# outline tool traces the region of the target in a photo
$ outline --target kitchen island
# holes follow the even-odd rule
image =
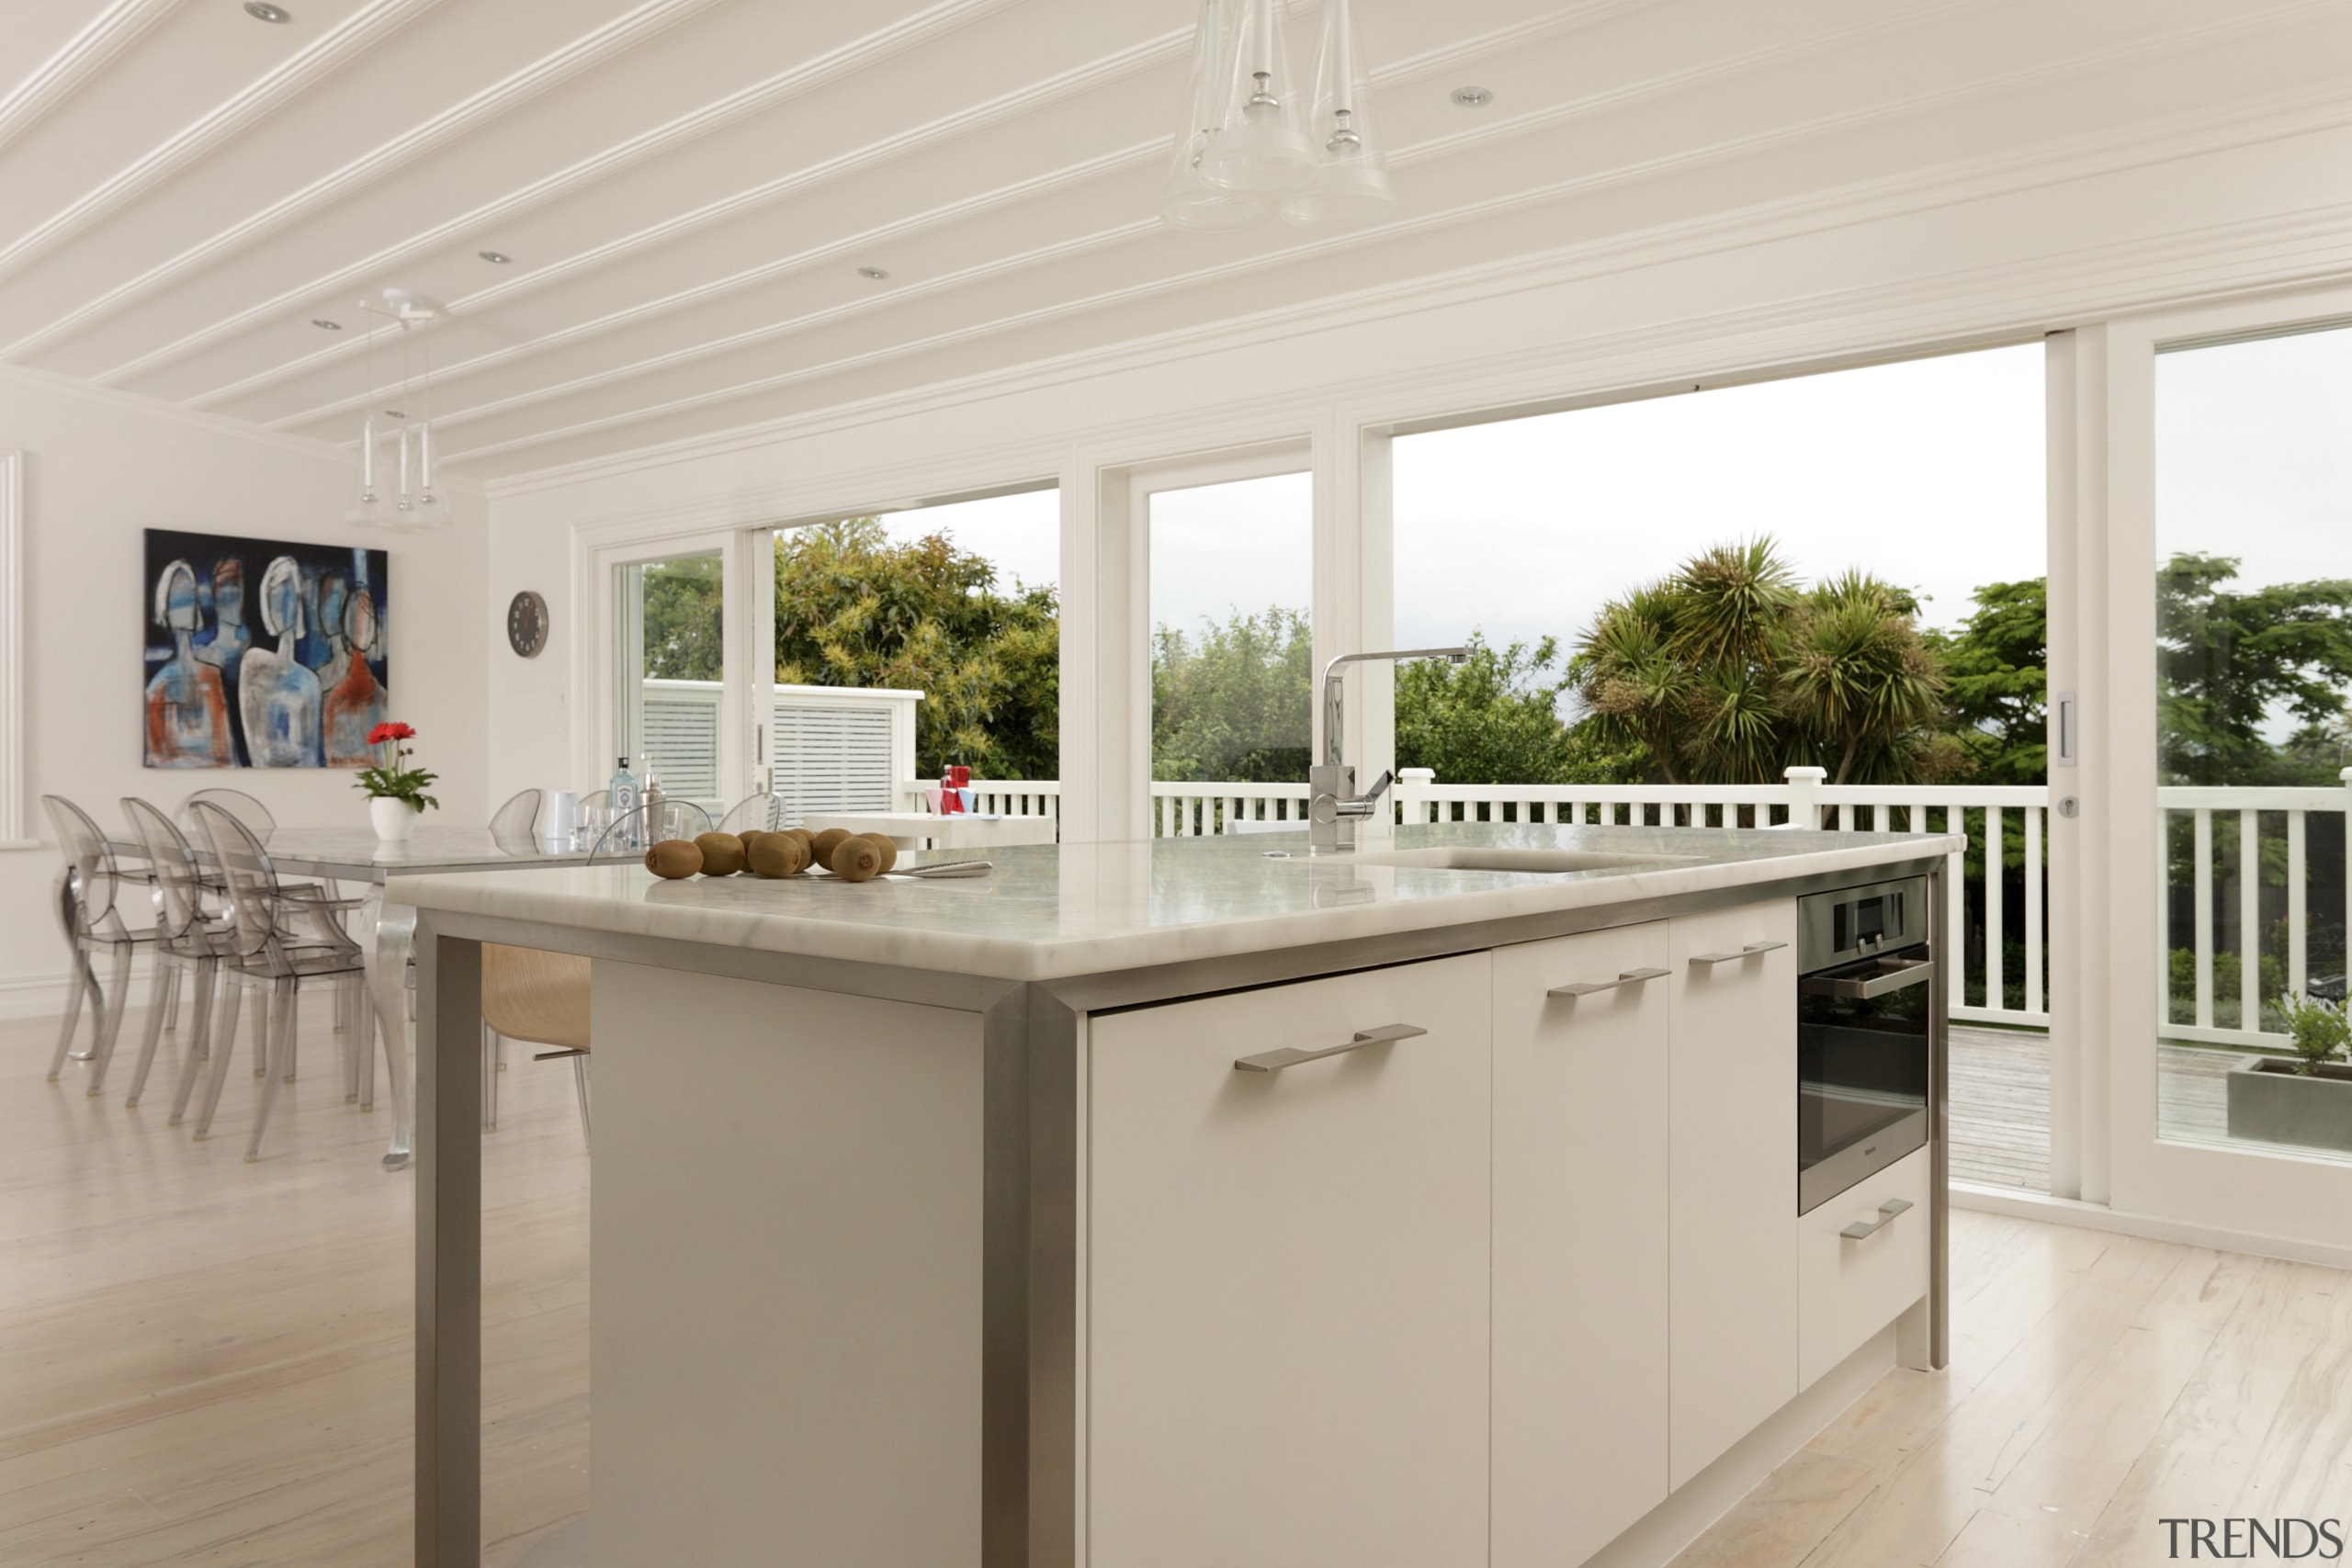
[[[399,880],[389,895],[419,909],[417,1562],[439,1566],[479,1560],[480,942],[581,953],[593,960],[592,1482],[597,1562],[946,1564],[1657,1563],[1892,1366],[1942,1361],[1940,1089],[1930,1091],[1928,1145],[1802,1216],[1797,1201],[1796,899],[1946,868],[1951,837],[1484,824],[1399,829],[1395,845],[1310,859],[1303,834],[1000,850],[990,876],[959,882],[657,881],[634,865]]]

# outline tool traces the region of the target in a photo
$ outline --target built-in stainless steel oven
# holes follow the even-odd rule
[[[1910,877],[1802,897],[1798,904],[1799,1202],[1804,1213],[1927,1144],[1938,997],[1929,925],[1928,878]]]

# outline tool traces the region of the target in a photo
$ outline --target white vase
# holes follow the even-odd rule
[[[409,840],[421,816],[421,812],[405,800],[393,797],[371,797],[369,801],[370,815],[378,838],[384,842],[400,843]]]

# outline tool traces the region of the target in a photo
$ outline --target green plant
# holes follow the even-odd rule
[[[1856,570],[1804,588],[1770,537],[1760,536],[1694,556],[1664,581],[1641,586],[1602,608],[1566,671],[1600,745],[1641,750],[1663,782],[1775,783],[1792,763],[1823,764],[1836,784],[1943,782],[1973,766],[1948,728],[1942,647],[1919,631],[1915,595]]]
[[[2306,1077],[2314,1074],[2321,1066],[2342,1055],[2352,1040],[2352,1019],[2348,1019],[2346,1003],[2332,1003],[2303,994],[2284,998],[2279,1006],[2299,1059],[2295,1071]]]
[[[370,798],[400,799],[419,812],[439,807],[437,799],[424,791],[438,779],[433,772],[403,765],[412,752],[403,742],[415,737],[414,728],[403,723],[389,722],[377,725],[368,737],[368,744],[390,750],[380,765],[361,770],[354,784]]]

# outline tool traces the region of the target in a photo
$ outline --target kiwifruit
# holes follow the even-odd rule
[[[751,845],[759,838],[764,835],[766,829],[749,829],[740,831],[736,836],[742,843],[747,854]]]
[[[868,837],[845,836],[833,849],[830,867],[835,876],[845,882],[861,883],[873,878],[881,872],[883,862],[882,852]]]
[[[742,841],[733,834],[715,831],[698,835],[694,841],[702,855],[701,874],[714,877],[732,875],[743,870],[745,851]]]
[[[682,840],[666,840],[655,843],[645,852],[644,863],[649,871],[664,879],[684,879],[694,875],[704,869],[704,853],[695,841]]]
[[[834,849],[841,843],[854,836],[849,831],[836,828],[827,829],[816,835],[812,845],[815,863],[831,870],[831,858]]]
[[[898,849],[893,839],[886,834],[869,832],[858,835],[876,844],[881,854],[882,860],[880,873],[888,873],[894,867],[898,854]]]
[[[792,833],[762,833],[745,852],[750,869],[758,876],[769,878],[790,877],[805,869],[808,863],[804,846]]]

